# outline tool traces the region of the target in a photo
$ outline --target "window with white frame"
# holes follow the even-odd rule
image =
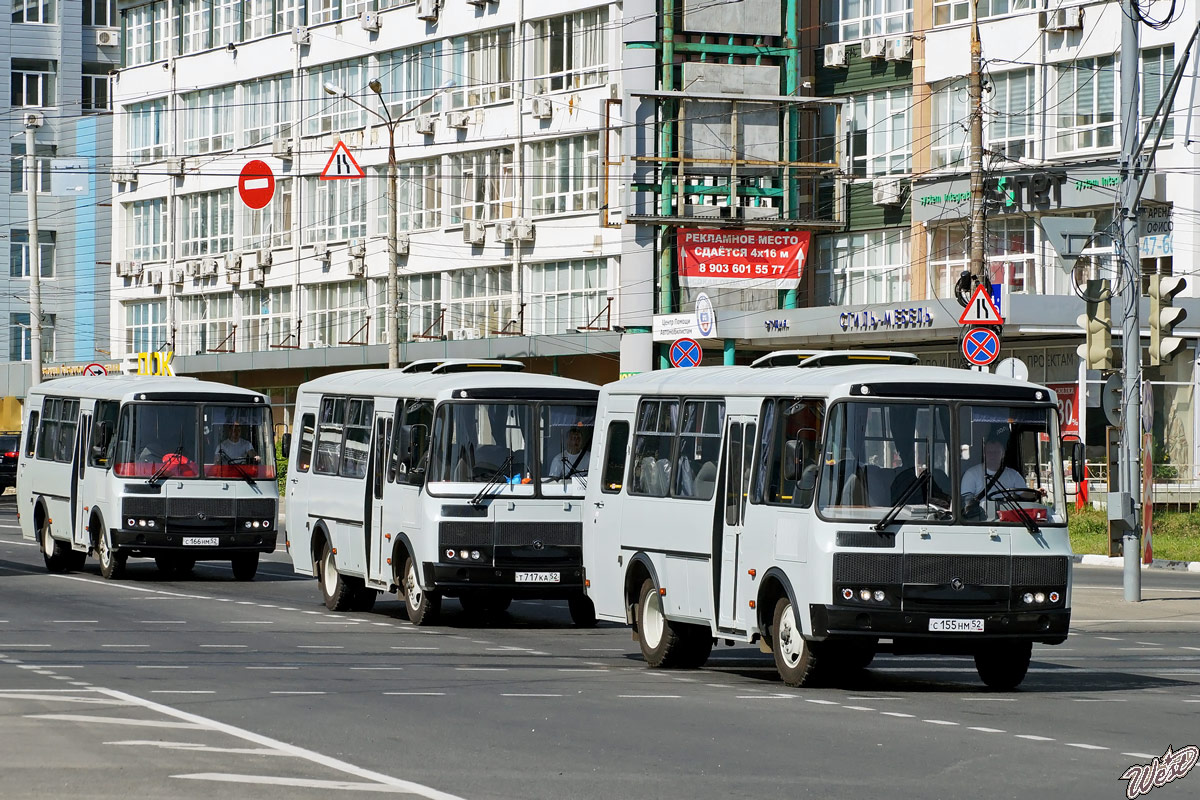
[[[852,97],[851,102],[849,132],[852,173],[857,176],[870,176],[907,173],[911,170],[911,113],[912,97],[911,88],[905,87]]]
[[[184,113],[184,152],[189,155],[231,150],[234,146],[235,113],[234,88],[231,86],[189,93],[179,97]]]
[[[386,305],[386,297],[379,294],[386,291],[384,281],[353,280],[344,282],[309,285],[305,287],[305,310],[303,331],[310,347],[331,347],[343,342],[363,344],[382,341],[383,311]]]
[[[608,6],[532,22],[534,93],[541,93],[599,85],[607,82],[609,19]]]
[[[1035,223],[1031,218],[1014,216],[987,221],[987,242],[986,249],[990,281],[994,285],[1007,286],[1011,293],[1028,293],[1036,290],[1036,262]]]
[[[127,260],[146,262],[166,259],[167,241],[167,202],[165,198],[154,198],[125,204],[124,211],[127,226],[126,243],[126,256]]]
[[[265,249],[291,246],[292,242],[293,180],[289,178],[276,179],[274,196],[266,207],[259,209],[253,209],[243,206],[242,242],[245,249]]]
[[[466,220],[479,220],[484,221],[512,217],[515,194],[515,180],[513,168],[513,148],[507,147],[492,150],[455,154],[450,157],[450,195],[449,202],[450,224],[458,224]]]
[[[11,313],[9,333],[10,341],[10,361],[32,361],[32,334],[30,313]],[[41,332],[42,342],[42,358],[43,362],[53,361],[55,350],[55,314],[41,314],[42,326]]]
[[[276,31],[276,23],[275,0],[245,0],[245,27],[247,38],[252,39],[273,35]]]
[[[322,86],[327,82],[352,95],[361,93],[367,86],[365,60],[350,60],[321,66],[307,71],[305,90],[306,101],[305,105],[306,135],[315,135],[354,128],[362,128],[366,123],[366,111],[346,97],[328,95]]]
[[[246,147],[271,141],[278,136],[289,136],[292,114],[293,86],[291,73],[250,81],[242,85],[242,116],[243,142]]]
[[[966,80],[956,80],[935,89],[932,94],[932,128],[930,136],[930,164],[932,169],[958,166],[966,163],[969,155],[967,144],[967,130],[969,123]]]
[[[126,149],[129,156],[134,162],[156,160],[165,157],[166,133],[166,98],[132,104],[124,108],[124,119],[126,127]]]
[[[599,134],[590,135],[536,142],[529,147],[532,184],[532,214],[539,215],[598,209],[600,176],[599,155]]]
[[[970,4],[976,0],[934,0],[934,25],[944,25],[964,22],[970,19]],[[1037,0],[977,0],[977,14],[979,19],[1000,16],[1036,8]]]
[[[32,264],[32,257],[28,230],[13,229],[10,233],[10,278],[30,278]],[[45,278],[55,278],[55,265],[56,231],[40,231],[38,233],[40,264],[40,277]]]
[[[11,107],[16,108],[49,107],[55,105],[55,90],[57,63],[53,61],[20,59],[11,60]]]
[[[954,287],[968,263],[969,232],[967,226],[960,222],[932,226],[929,230],[929,247],[927,263],[928,296],[947,298],[954,296]]]
[[[1095,58],[1086,58],[1055,66],[1056,78],[1057,129],[1056,148],[1058,154],[1062,154],[1115,147],[1117,134],[1114,56],[1104,56]]]
[[[180,45],[182,54],[196,53],[212,47],[212,0],[178,0],[177,12],[180,22]]]
[[[243,0],[206,0],[212,9],[213,24],[212,47],[221,47],[241,40],[240,31]]]
[[[135,66],[148,63],[166,56],[167,33],[166,2],[160,1],[132,8],[125,11],[125,66]]]
[[[421,160],[397,164],[397,230],[403,232],[441,227],[440,161],[436,159]],[[375,231],[380,234],[386,234],[388,209],[386,199],[387,167],[380,167],[375,170],[379,188],[375,193],[377,215]]]
[[[512,28],[505,27],[450,39],[451,76],[459,88],[450,91],[450,103],[452,108],[463,108],[499,102],[512,99]]]
[[[307,177],[305,205],[309,219],[305,227],[304,243],[345,241],[366,237],[367,203],[362,180],[321,180],[316,177]]]
[[[912,0],[832,0],[840,34],[839,41],[848,42],[867,37],[891,35],[909,32],[912,28]]]
[[[235,349],[232,337],[234,322],[234,299],[232,291],[217,293],[185,296],[180,299],[179,341],[175,344],[177,352],[199,355],[216,350],[231,351]]]
[[[992,90],[987,103],[987,125],[985,130],[986,146],[988,150],[1013,160],[1031,157],[1035,133],[1034,127],[1036,119],[1040,119],[1038,107],[1039,96],[1035,95],[1033,69],[992,74],[990,82]]]
[[[112,111],[110,92],[110,78],[108,74],[109,66],[104,64],[84,64],[83,69],[81,93],[81,109],[85,113]]]
[[[56,145],[35,145],[38,194],[45,194],[51,192],[51,175],[52,159],[56,152]],[[25,152],[25,146],[23,142],[15,142],[10,145],[12,157],[10,163],[10,193],[23,193],[25,189],[25,173],[27,166],[24,156]]]
[[[184,195],[180,197],[182,235],[181,240],[181,257],[186,258],[230,252],[233,248],[233,189]]]
[[[120,21],[117,12],[117,0],[82,0],[82,24],[86,26],[105,27],[119,27]]]
[[[578,327],[587,325],[605,309],[609,296],[608,259],[583,259],[532,264],[529,268],[529,287],[525,329],[526,334],[555,334],[574,331]]]
[[[316,25],[333,21],[339,18],[339,9],[341,0],[309,0],[308,4],[309,24]]]
[[[857,305],[906,301],[910,296],[909,233],[907,229],[884,229],[879,230],[823,236],[817,240],[817,304],[828,306]]]
[[[31,23],[50,24],[55,23],[55,5],[54,0],[12,0],[12,16],[11,20],[13,24]]]
[[[1167,92],[1167,88],[1175,68],[1173,44],[1168,46],[1149,49],[1142,51],[1141,75],[1142,79],[1141,104],[1142,131],[1146,130],[1160,102]],[[1173,139],[1173,121],[1170,115],[1171,109],[1165,107],[1163,121],[1163,141]],[[1157,133],[1157,123],[1153,130]]]
[[[166,300],[161,300],[125,302],[125,353],[129,354],[156,351],[167,343],[166,312]]]
[[[426,273],[408,276],[403,286],[400,319],[400,339],[411,340],[423,335],[430,336],[441,336],[447,327],[442,318],[442,273]]]
[[[460,331],[456,338],[481,338],[491,336],[493,331],[503,330],[514,318],[515,298],[513,294],[513,273],[510,264],[500,267],[486,267],[454,270],[447,273],[449,292],[445,325],[449,332]]]
[[[442,59],[443,42],[438,41],[379,54],[377,65],[377,75],[381,85],[383,98],[393,119],[414,113],[429,113],[439,111],[442,105],[442,94],[438,91],[445,81]],[[430,100],[413,111],[415,105],[426,98]]]
[[[269,350],[271,346],[281,344],[293,331],[292,302],[292,287],[274,287],[249,290],[241,292],[241,320],[238,350],[244,352]]]

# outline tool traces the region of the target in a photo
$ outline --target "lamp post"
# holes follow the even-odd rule
[[[395,369],[399,367],[398,311],[398,264],[397,245],[398,233],[397,210],[397,163],[395,145],[395,131],[398,123],[411,115],[442,92],[454,85],[454,81],[448,81],[436,90],[394,118],[382,96],[382,86],[379,80],[373,79],[367,85],[379,98],[385,114],[380,113],[368,107],[331,82],[325,82],[322,87],[326,93],[346,99],[368,112],[384,123],[388,131],[389,139],[387,181],[387,240],[388,256],[386,328],[388,339],[388,369]]]

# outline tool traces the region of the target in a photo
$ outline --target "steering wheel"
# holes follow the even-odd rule
[[[987,499],[991,501],[1004,500],[1006,499],[1018,502],[1024,502],[1037,503],[1043,501],[1043,495],[1040,489],[1020,488],[1013,488],[993,487],[993,490],[987,495]]]

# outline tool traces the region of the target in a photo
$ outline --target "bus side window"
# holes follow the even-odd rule
[[[54,457],[57,462],[67,463],[72,462],[73,450],[78,422],[79,400],[63,400],[60,409],[60,418],[56,450]]]
[[[406,403],[404,423],[408,430],[407,436],[409,443],[408,453],[402,455],[403,462],[410,476],[409,483],[420,483],[428,467],[430,444],[431,439],[430,434],[434,417],[433,403],[428,400],[416,400]]]
[[[37,456],[38,460],[53,460],[57,445],[58,417],[61,401],[57,398],[46,398],[43,403],[42,416],[38,437]]]
[[[634,445],[634,453],[630,494],[657,497],[665,497],[670,494],[672,445],[678,420],[679,402],[675,400],[643,400],[639,406]]]
[[[342,457],[342,442],[345,420],[346,402],[345,398],[324,398],[320,406],[316,443],[316,457],[313,472],[320,474],[337,475]]]
[[[606,447],[601,489],[605,493],[619,493],[623,484],[623,476],[625,471],[629,433],[629,423],[624,421],[615,421],[610,423],[606,440]]]
[[[30,458],[34,457],[39,425],[40,413],[35,410],[30,412],[29,419],[27,425],[25,449],[24,454],[26,458]]]
[[[386,483],[396,483],[398,476],[402,457],[401,449],[406,443],[407,438],[404,432],[404,407],[405,401],[402,399],[397,401],[394,417],[395,423],[388,449],[386,472]]]
[[[349,401],[349,413],[345,427],[345,439],[343,445],[343,455],[340,471],[341,476],[359,479],[365,477],[367,471],[374,401],[356,398]]]
[[[107,469],[111,459],[113,447],[116,440],[115,436],[119,405],[113,401],[100,401],[96,403],[90,446],[88,450],[88,463],[93,466]]]
[[[308,472],[311,463],[314,438],[314,415],[309,413],[303,415],[301,420],[297,459],[297,469],[301,472]]]
[[[725,411],[724,403],[720,401],[687,401],[684,405],[683,419],[676,464],[673,497],[710,500],[715,490],[717,474],[717,463],[720,453]]]

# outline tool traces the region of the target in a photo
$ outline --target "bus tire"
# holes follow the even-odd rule
[[[1032,642],[1003,642],[985,646],[975,653],[975,664],[979,676],[987,687],[994,691],[1010,691],[1019,686],[1026,676],[1031,661]]]
[[[73,562],[70,545],[53,538],[50,520],[46,515],[42,513],[40,521],[39,539],[46,568],[49,573],[61,574],[69,571]]]
[[[797,688],[811,682],[815,672],[817,658],[812,644],[804,639],[801,626],[795,615],[794,608],[788,596],[783,596],[776,603],[771,631],[773,657],[782,681],[788,686]]]
[[[579,594],[569,598],[568,603],[570,615],[574,625],[579,628],[592,628],[596,626],[597,620],[594,603],[587,595]]]
[[[379,594],[377,590],[364,586],[360,586],[354,591],[350,610],[356,612],[370,612],[374,607]]]
[[[682,629],[683,646],[678,650],[677,666],[688,669],[697,669],[704,666],[710,656],[714,641],[711,631],[707,627],[696,625],[687,625]]]
[[[869,667],[875,657],[877,644],[874,640],[866,642],[851,642],[825,643],[820,654],[822,670],[828,663],[832,672],[843,673],[861,672]]]
[[[439,615],[441,608],[441,598],[438,593],[425,591],[421,586],[415,562],[409,555],[405,560],[403,586],[404,600],[409,619],[414,625],[421,626],[433,624]]]
[[[318,566],[318,580],[325,605],[328,610],[338,612],[344,612],[352,609],[355,594],[354,589],[340,574],[337,569],[334,554],[331,546],[327,541],[323,546],[322,554]]]
[[[256,552],[239,554],[232,557],[231,564],[234,578],[239,581],[245,582],[253,580],[256,575],[259,564],[260,553]]]
[[[117,580],[124,577],[127,561],[127,554],[116,551],[112,548],[109,532],[101,530],[98,535],[98,540],[96,545],[97,555],[100,565],[101,575],[107,580]]]
[[[660,594],[652,579],[645,579],[639,592],[638,615],[638,639],[644,660],[651,668],[667,668],[677,666],[680,652],[685,646],[678,626],[667,619],[664,611]]]

